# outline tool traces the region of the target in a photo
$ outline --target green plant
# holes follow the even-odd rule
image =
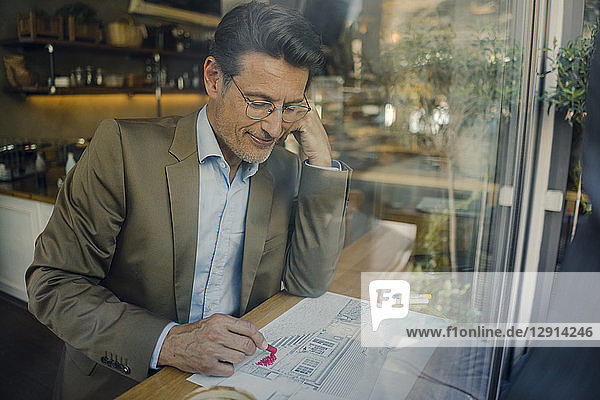
[[[552,72],[557,73],[557,83],[555,88],[545,92],[543,98],[549,102],[549,109],[553,104],[558,108],[559,112],[564,113],[564,117],[570,124],[577,123],[582,124],[586,114],[585,107],[585,93],[590,60],[592,55],[594,39],[598,33],[599,23],[598,22],[589,28],[587,34],[580,37],[573,41],[569,41],[565,47],[557,48],[557,40],[554,38],[553,48],[545,48],[546,57],[549,62],[549,70],[543,73],[544,76]]]
[[[577,190],[577,200],[575,208],[575,216],[578,214],[580,204],[584,213],[591,213],[591,205],[587,202],[582,190],[581,140],[582,130],[587,112],[585,107],[586,89],[590,61],[592,56],[594,40],[599,31],[600,21],[596,21],[594,25],[587,27],[587,32],[573,41],[569,41],[566,46],[557,48],[557,40],[554,39],[552,48],[545,48],[549,69],[541,75],[546,76],[551,73],[556,73],[556,86],[550,90],[546,90],[542,98],[549,102],[548,111],[554,105],[559,113],[564,114],[564,118],[573,128],[573,134],[570,172],[572,184]],[[578,222],[575,217],[574,226]]]

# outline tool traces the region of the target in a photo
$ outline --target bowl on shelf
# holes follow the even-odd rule
[[[118,88],[123,87],[124,83],[124,76],[119,74],[109,74],[104,77],[104,83],[106,87]]]
[[[69,87],[70,85],[70,77],[68,76],[56,76],[55,79],[55,86],[58,87]]]

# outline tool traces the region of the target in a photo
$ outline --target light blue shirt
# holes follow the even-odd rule
[[[189,322],[194,322],[216,313],[235,314],[239,312],[241,288],[241,274],[246,213],[248,202],[250,177],[258,171],[259,163],[241,162],[233,181],[229,184],[229,174],[230,168],[223,156],[213,131],[208,121],[205,105],[199,112],[196,125],[199,169],[198,237],[194,277]],[[168,333],[176,323],[171,322],[163,330],[153,351],[150,367],[156,369],[161,348]],[[311,166],[315,168],[341,171],[341,164],[336,160],[332,160],[332,168]]]
[[[224,158],[206,115],[206,106],[198,113],[197,126],[198,156],[199,162],[199,207],[198,236],[194,280],[189,322],[193,322],[207,317],[215,313],[234,315],[239,312],[241,283],[241,273],[246,214],[249,194],[249,179],[257,172],[259,164],[242,161],[231,184],[229,182],[230,168]]]

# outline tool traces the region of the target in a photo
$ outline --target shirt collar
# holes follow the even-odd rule
[[[220,160],[225,161],[218,143],[216,139],[215,134],[208,120],[205,105],[198,114],[196,127],[197,139],[197,147],[199,163],[203,163],[208,157],[215,157]],[[258,163],[248,163],[244,161],[240,164],[241,173],[241,177],[244,182],[257,172],[259,165]]]

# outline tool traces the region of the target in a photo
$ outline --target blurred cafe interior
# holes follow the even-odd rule
[[[560,268],[567,246],[577,232],[578,220],[591,211],[581,173],[581,126],[576,115],[567,115],[551,100],[557,80],[555,51],[572,41],[589,52],[589,39],[600,14],[599,0],[270,0],[298,10],[321,31],[327,61],[306,90],[310,104],[317,110],[327,131],[334,158],[345,161],[353,170],[345,227],[345,242],[337,277],[330,291],[353,295],[343,282],[360,280],[362,272],[420,271],[425,272],[553,272]],[[103,119],[184,115],[202,107],[208,99],[203,87],[202,68],[218,18],[242,1],[236,0],[179,1],[106,0],[102,2],[59,0],[0,1],[0,89],[0,107],[4,116],[0,128],[0,295],[4,360],[0,372],[15,383],[6,398],[51,398],[59,340],[26,311],[25,269],[31,264],[35,239],[45,227],[64,178],[87,147],[99,122]],[[423,373],[414,384],[433,398],[499,398],[502,385],[527,349],[493,350],[459,356],[480,367],[460,379],[461,391],[474,397],[439,397],[423,388],[440,385],[441,378],[428,381]],[[511,280],[488,282],[474,274],[471,297],[476,305],[495,292],[518,297],[531,313],[541,312],[540,297]],[[298,153],[299,145],[290,135],[284,147]]]

